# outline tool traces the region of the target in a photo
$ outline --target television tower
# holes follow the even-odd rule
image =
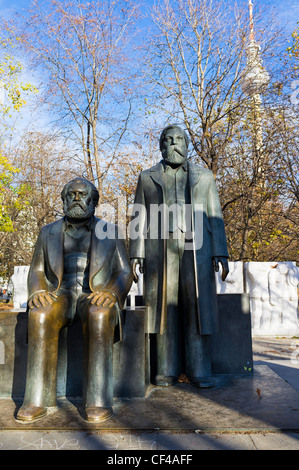
[[[243,83],[243,88],[250,97],[253,105],[253,117],[255,149],[255,156],[256,160],[255,165],[258,176],[262,174],[262,153],[263,147],[262,124],[262,94],[267,88],[270,79],[269,75],[262,64],[261,49],[258,43],[256,42],[254,33],[253,6],[252,0],[249,0],[249,8],[250,30],[249,43],[246,48],[247,58],[247,65],[245,69]]]

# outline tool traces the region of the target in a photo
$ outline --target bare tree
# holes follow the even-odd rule
[[[18,170],[13,175],[11,186],[19,191],[12,191],[6,205],[6,212],[9,216],[12,223],[12,230],[1,233],[0,242],[0,257],[2,274],[11,275],[14,265],[30,264],[32,254],[35,242],[41,227],[56,220],[57,216],[62,216],[62,210],[61,191],[64,184],[75,175],[80,174],[80,170],[74,167],[73,161],[69,159],[68,150],[57,136],[39,131],[34,132],[30,131],[23,134],[18,142],[9,149],[3,151]]]
[[[290,142],[276,111],[278,98],[276,84],[281,78],[277,57],[282,48],[277,48],[282,34],[271,15],[262,16],[261,11],[255,10],[255,51],[261,46],[261,54],[266,64],[271,80],[268,90],[266,103],[259,102],[257,107],[256,94],[252,94],[248,88],[249,76],[257,77],[256,65],[250,58],[249,12],[246,3],[241,9],[238,2],[230,2],[210,0],[161,0],[151,13],[156,29],[148,49],[148,71],[154,97],[151,103],[163,116],[164,124],[177,121],[186,129],[191,141],[191,158],[209,168],[214,174],[219,190],[227,233],[230,257],[235,260],[258,260],[291,258],[294,254],[296,235],[290,219],[296,217],[291,189],[294,185],[293,170],[294,141]],[[282,177],[289,163],[289,174]]]
[[[248,102],[248,96],[242,87],[245,74],[249,72],[246,68],[249,21],[248,11],[238,7],[237,2],[230,2],[210,0],[178,0],[174,2],[163,0],[153,9],[152,17],[157,29],[149,48],[148,60],[150,79],[156,93],[155,105],[167,116],[167,121],[176,120],[183,123],[189,134],[194,153],[216,176],[219,158],[224,155],[244,112],[244,107]],[[270,38],[265,39],[268,34],[265,27],[259,34],[263,35],[264,53],[269,47]]]
[[[30,131],[23,134],[18,144],[10,150],[10,159],[19,170],[15,177],[15,183],[27,186],[29,190],[28,199],[29,204],[27,208],[34,219],[39,230],[45,225],[54,221],[57,216],[61,216],[63,212],[62,210],[61,191],[64,185],[72,178],[80,174],[80,167],[75,166],[67,147],[62,139],[58,136],[49,132],[34,131]]]
[[[101,196],[102,190],[102,181],[108,160],[113,159],[116,149],[124,134],[131,110],[129,100],[130,87],[133,83],[128,78],[128,53],[127,46],[130,39],[130,33],[137,10],[135,2],[123,0],[110,0],[86,2],[77,0],[51,0],[46,5],[38,0],[34,0],[28,14],[6,28],[19,37],[19,43],[30,53],[34,70],[42,74],[41,90],[43,99],[55,117],[59,116],[61,128],[74,138],[74,149],[78,146],[78,154],[83,156],[87,177],[97,185]]]

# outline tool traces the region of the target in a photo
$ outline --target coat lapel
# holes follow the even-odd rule
[[[157,165],[153,166],[150,170],[151,176],[155,182],[159,184],[161,187],[163,191],[164,189],[164,180],[163,176],[164,172],[164,167],[162,163],[160,161]]]
[[[188,162],[188,171],[190,187],[192,188],[198,183],[200,178],[202,174],[201,168],[197,165],[193,164],[192,162]]]

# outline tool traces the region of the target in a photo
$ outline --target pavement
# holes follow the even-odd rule
[[[198,389],[185,381],[171,387],[150,387],[145,399],[115,400],[114,417],[102,424],[87,423],[83,418],[81,404],[77,399],[60,399],[55,409],[50,410],[47,417],[29,425],[18,423],[14,418],[16,411],[21,404],[10,399],[0,399],[0,450],[105,450],[110,452],[101,453],[101,458],[107,459],[125,458],[121,452],[126,451],[126,459],[143,451],[150,451],[151,456],[163,455],[172,451],[180,456],[203,450],[299,450],[299,338],[265,337],[254,337],[253,342],[253,375],[243,376],[217,376],[218,384],[214,389]],[[142,463],[158,464],[157,457],[151,457]],[[134,463],[129,460],[115,463]],[[139,465],[137,460],[135,466]]]

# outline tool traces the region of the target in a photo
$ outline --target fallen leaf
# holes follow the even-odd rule
[[[178,377],[178,382],[181,383],[190,383],[190,381],[188,377],[184,374],[181,374],[179,378]]]

